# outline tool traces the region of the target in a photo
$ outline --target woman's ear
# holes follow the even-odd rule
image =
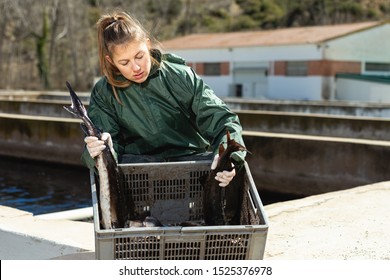
[[[146,42],[147,46],[150,51],[152,45],[151,42],[151,41],[148,37],[146,40]]]
[[[111,59],[107,54],[105,57],[105,58],[110,64],[114,65],[113,61]]]

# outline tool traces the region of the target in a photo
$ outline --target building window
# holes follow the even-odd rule
[[[204,63],[204,75],[209,76],[217,76],[221,75],[221,64],[219,63]]]
[[[235,97],[242,97],[242,93],[243,89],[242,84],[236,84],[235,87]]]
[[[390,63],[378,63],[366,62],[365,65],[365,71],[368,72],[390,72]]]
[[[303,61],[288,61],[286,64],[286,76],[307,76],[308,71],[308,67],[307,62]]]

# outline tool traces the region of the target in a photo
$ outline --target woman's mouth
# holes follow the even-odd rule
[[[134,79],[137,80],[143,77],[143,72],[141,72],[141,73],[133,75]]]

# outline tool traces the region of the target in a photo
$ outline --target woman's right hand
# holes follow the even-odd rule
[[[103,132],[100,141],[97,137],[93,136],[89,136],[85,137],[84,141],[86,144],[87,149],[91,157],[94,158],[101,154],[102,152],[106,147],[105,143],[112,143],[111,136],[110,134],[105,132],[104,134]]]

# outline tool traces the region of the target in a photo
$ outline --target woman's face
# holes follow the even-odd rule
[[[112,51],[112,59],[108,56],[105,57],[109,62],[115,65],[124,77],[131,81],[135,83],[141,83],[145,81],[148,77],[150,72],[151,66],[151,59],[149,49],[150,44],[150,40],[146,40],[148,41],[142,42],[135,41],[115,46]]]

